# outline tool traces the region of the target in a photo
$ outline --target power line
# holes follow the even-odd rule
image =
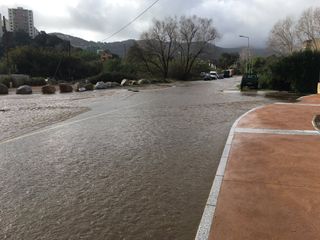
[[[142,12],[136,17],[127,24],[121,28],[117,31],[112,34],[106,38],[100,41],[102,42],[107,40],[111,38],[119,33],[125,29],[133,23],[143,15],[150,9],[158,2],[161,0],[157,0],[154,2]]]

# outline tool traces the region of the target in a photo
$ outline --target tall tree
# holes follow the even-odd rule
[[[315,8],[311,7],[304,11],[298,22],[297,26],[297,30],[299,38],[302,42],[307,41],[311,41],[313,49],[318,50],[320,50],[320,44],[318,43],[320,36],[320,8]]]
[[[183,78],[188,78],[194,64],[196,60],[204,51],[209,43],[215,40],[218,36],[217,30],[215,28],[211,19],[196,17],[198,16],[187,17],[183,16],[180,18],[179,25],[180,26],[179,33],[180,59],[182,65],[184,69]]]
[[[142,34],[141,41],[139,44],[140,49],[135,48],[136,56],[140,55],[140,59],[148,69],[157,69],[162,75],[162,77],[167,78],[169,73],[170,65],[174,60],[176,64],[178,63],[181,68],[182,73],[181,75],[183,79],[187,79],[190,75],[193,67],[195,65],[196,61],[205,50],[210,42],[214,41],[218,37],[218,33],[214,27],[211,19],[197,17],[197,16],[188,17],[182,16],[179,21],[175,18],[167,18],[162,21],[158,20],[154,20],[152,28],[148,31]]]
[[[287,18],[278,21],[273,27],[270,33],[268,41],[268,45],[271,50],[275,53],[281,55],[288,55],[292,53],[296,49],[297,45],[297,40],[298,40],[294,21],[291,17],[287,17]]]
[[[219,66],[223,68],[224,69],[228,68],[234,64],[238,61],[240,57],[239,53],[222,53],[219,59]]]
[[[143,59],[156,68],[162,74],[163,78],[167,78],[169,70],[170,63],[174,56],[176,52],[177,48],[177,32],[178,24],[176,18],[166,18],[164,21],[154,20],[152,28],[148,31],[142,34],[142,41],[140,45],[144,53]]]

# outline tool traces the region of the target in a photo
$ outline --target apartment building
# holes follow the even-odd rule
[[[9,27],[10,31],[14,32],[17,31],[24,31],[29,34],[30,37],[33,38],[36,36],[36,31],[34,25],[33,16],[33,12],[30,10],[24,9],[21,7],[17,7],[19,8],[14,8],[8,9],[9,21]]]

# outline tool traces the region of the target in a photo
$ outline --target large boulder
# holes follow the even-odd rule
[[[43,94],[53,94],[57,91],[56,90],[55,86],[51,85],[45,85],[47,86],[43,86],[42,89],[41,88]]]
[[[129,80],[125,79],[122,80],[120,85],[122,86],[126,86],[129,85]]]
[[[138,85],[138,82],[134,80],[131,80],[129,84],[130,86],[134,85]]]
[[[105,83],[107,88],[112,88],[113,86],[112,82],[107,82]]]
[[[59,85],[60,93],[68,93],[73,92],[73,88],[70,84],[64,83],[60,83]]]
[[[95,86],[95,89],[99,90],[103,89],[107,89],[108,88],[106,84],[104,82],[100,81],[101,82],[97,82]]]
[[[138,85],[146,84],[150,84],[150,81],[146,79],[142,79],[138,80],[137,84],[138,82]]]
[[[77,93],[81,87],[82,89],[83,85],[81,83],[77,82],[76,84],[75,82],[74,89]]]
[[[94,89],[94,85],[91,83],[86,83],[84,87],[86,90],[87,91],[93,91]]]
[[[8,87],[5,85],[1,83],[0,84],[0,94],[8,94]]]
[[[111,82],[112,87],[119,87],[121,85],[117,82]]]
[[[27,85],[23,85],[19,87],[16,89],[16,94],[32,94],[32,90],[31,86]]]

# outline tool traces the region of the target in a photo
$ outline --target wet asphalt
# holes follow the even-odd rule
[[[137,93],[121,90],[119,94],[86,103],[91,110],[76,117],[0,143],[0,239],[22,239],[26,240],[47,239],[162,239],[194,239],[229,130],[235,120],[245,112],[255,107],[273,102],[273,100],[254,95],[242,95],[235,91],[222,91],[235,89],[235,85],[239,83],[239,79],[234,78],[207,82],[201,81],[197,82],[177,83],[175,87],[152,90],[143,90]]]

